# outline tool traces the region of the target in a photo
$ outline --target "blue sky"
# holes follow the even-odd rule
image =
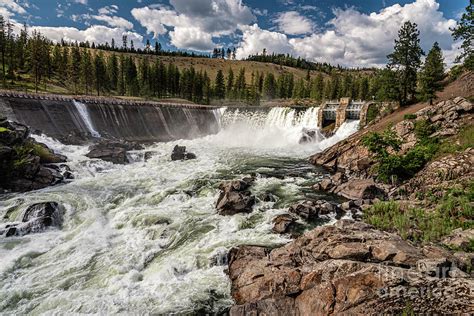
[[[287,53],[316,61],[322,61],[349,66],[375,66],[383,64],[391,48],[399,26],[408,19],[419,24],[423,49],[428,50],[435,40],[440,42],[449,64],[457,52],[449,31],[468,4],[469,0],[321,0],[257,0],[64,0],[60,1],[46,0],[0,0],[0,14],[6,16],[18,25],[25,23],[37,29],[54,40],[71,40],[105,42],[114,38],[117,43],[121,43],[122,34],[127,34],[129,39],[134,40],[135,46],[141,46],[148,39],[160,42],[165,49],[178,49],[208,53],[214,47],[236,47],[239,59],[258,52],[265,48],[270,52]]]

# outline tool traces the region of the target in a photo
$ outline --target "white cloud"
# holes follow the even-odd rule
[[[89,0],[74,0],[74,2],[79,4],[86,5],[87,5],[88,1]]]
[[[192,27],[175,27],[175,29],[170,32],[171,44],[178,48],[183,48],[200,51],[209,51],[213,49],[217,44],[213,43],[211,34],[202,31],[198,28]]]
[[[243,58],[251,54],[260,53],[264,47],[269,52],[291,53],[310,60],[350,66],[379,66],[386,63],[386,56],[393,50],[394,42],[400,27],[405,21],[411,21],[418,24],[422,48],[427,52],[434,42],[438,41],[445,54],[447,65],[451,64],[453,57],[456,53],[456,45],[453,44],[449,28],[455,26],[455,20],[445,18],[439,8],[439,4],[434,0],[417,0],[403,6],[396,4],[377,12],[366,14],[359,12],[352,8],[334,10],[335,17],[329,23],[329,29],[303,37],[289,39],[282,33],[262,30],[256,26],[244,30],[243,37],[238,49],[238,57]]]
[[[181,49],[195,49],[199,46],[201,51],[207,51],[211,49],[214,44],[212,38],[232,34],[243,25],[247,25],[257,19],[250,8],[242,4],[240,0],[195,0],[191,1],[183,0],[169,0],[173,8],[160,5],[152,5],[140,8],[134,8],[131,12],[134,17],[148,32],[153,34],[155,38],[161,35],[169,33],[172,44]],[[198,44],[198,40],[203,40],[202,44]]]
[[[295,52],[293,48],[289,43],[287,36],[284,34],[261,29],[256,23],[252,26],[246,27],[243,30],[243,34],[242,41],[236,52],[236,58],[241,59],[246,58],[250,55],[263,52],[264,47],[269,53],[273,52],[294,54]]]
[[[100,25],[95,25],[83,30],[72,27],[50,27],[36,26],[31,28],[40,32],[48,38],[56,42],[60,42],[62,38],[66,41],[75,42],[73,41],[83,42],[87,41],[96,43],[96,44],[108,42],[111,43],[112,37],[117,44],[122,42],[122,35],[127,35],[128,41],[133,40],[134,42],[135,48],[142,48],[143,36],[134,32],[124,30],[120,28],[112,28]]]
[[[105,22],[106,23],[110,26],[112,27],[116,27],[126,29],[131,29],[133,28],[133,24],[129,21],[123,18],[118,16],[100,15],[93,15],[92,18],[96,20]]]
[[[111,15],[117,13],[119,8],[117,5],[109,5],[111,6],[106,6],[98,9],[98,13],[101,15]]]
[[[10,17],[15,15],[16,14],[26,14],[26,10],[23,7],[13,0],[1,0],[0,3],[0,15],[4,16],[6,18],[10,18]]]
[[[286,12],[281,12],[278,16],[274,21],[277,25],[279,31],[289,35],[298,35],[310,33],[313,29],[314,26],[312,21],[305,17],[301,15],[296,11],[288,11]]]

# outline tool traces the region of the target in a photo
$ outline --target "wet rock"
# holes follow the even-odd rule
[[[343,202],[341,205],[341,209],[345,211],[346,211],[354,207],[355,205],[356,204],[352,201],[346,201],[348,202]]]
[[[311,129],[303,128],[302,131],[302,135],[299,140],[299,144],[302,144],[311,143],[316,141],[321,138],[317,136],[320,136],[318,135],[319,131],[315,129]]]
[[[23,236],[29,234],[42,232],[48,228],[51,227],[61,228],[63,222],[64,208],[56,202],[45,202],[41,203],[37,203],[29,206],[25,211],[22,217],[22,221],[19,223],[12,223],[6,224],[4,228],[0,230],[0,235],[5,233],[5,237],[18,236]]]
[[[173,150],[172,154],[171,155],[171,159],[172,161],[181,160],[185,160],[196,159],[196,155],[193,153],[187,152],[186,147],[187,146],[182,146],[176,145]]]
[[[316,315],[339,314],[399,314],[406,310],[408,301],[415,313],[469,313],[472,309],[474,280],[460,273],[458,278],[439,278],[436,273],[444,270],[455,271],[447,258],[443,257],[442,252],[431,251],[432,256],[428,257],[419,249],[396,235],[379,231],[364,223],[342,220],[331,226],[319,227],[307,233],[288,244],[272,250],[254,246],[244,246],[231,250],[229,257],[229,266],[228,273],[232,283],[231,294],[237,304],[230,309],[230,315],[242,315],[250,312],[256,315]]]
[[[335,186],[330,178],[325,178],[327,179],[323,179],[320,183],[320,186],[323,191],[328,191]]]
[[[255,202],[255,198],[248,189],[252,183],[252,179],[245,178],[241,180],[235,180],[224,182],[219,185],[221,192],[218,199],[216,204],[216,208],[221,215],[233,215],[239,213],[250,213]]]
[[[130,162],[127,156],[127,151],[134,150],[138,150],[142,148],[139,144],[124,142],[103,141],[90,147],[90,152],[86,156],[93,159],[99,159],[117,164],[126,164]]]
[[[146,152],[145,152],[144,156],[144,160],[147,161],[149,160],[157,154],[156,152],[148,151]]]
[[[29,128],[25,125],[15,122],[9,121],[4,118],[0,122],[0,143],[8,146],[12,146],[21,144],[27,140],[29,133]]]
[[[300,225],[297,223],[296,218],[289,214],[283,214],[275,217],[272,221],[274,225],[272,229],[274,233],[282,234],[293,233],[298,229]]]
[[[277,197],[274,195],[270,193],[266,193],[263,198],[263,201],[266,202],[275,202],[277,201]]]
[[[300,202],[295,204],[291,206],[290,207],[288,211],[293,214],[297,215],[307,221],[309,221],[317,219],[319,215],[319,208],[317,204],[312,201],[302,201]]]

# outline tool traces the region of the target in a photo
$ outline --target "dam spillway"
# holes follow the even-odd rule
[[[219,118],[216,114],[217,108],[200,106],[146,102],[131,102],[127,101],[87,98],[54,97],[25,94],[0,94],[0,115],[5,115],[9,120],[14,120],[29,126],[34,130],[55,138],[61,139],[67,142],[68,136],[87,138],[94,138],[101,137],[131,141],[144,142],[169,141],[179,139],[190,139],[216,133],[219,129]]]

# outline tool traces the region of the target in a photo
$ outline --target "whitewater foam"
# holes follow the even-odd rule
[[[273,217],[286,212],[288,205],[297,200],[304,199],[321,173],[306,162],[307,155],[326,148],[356,131],[358,122],[346,122],[332,137],[307,145],[297,144],[302,128],[317,128],[317,111],[315,107],[301,112],[280,108],[269,111],[250,114],[241,111],[221,110],[215,113],[222,119],[222,130],[217,134],[198,139],[159,143],[133,153],[134,163],[124,166],[87,158],[88,146],[69,146],[43,135],[35,135],[35,139],[46,144],[59,153],[66,154],[76,177],[71,183],[28,193],[14,194],[0,198],[0,222],[18,221],[19,214],[31,204],[48,201],[57,201],[66,207],[63,229],[21,237],[0,238],[0,312],[22,314],[53,314],[82,313],[103,314],[118,313],[148,314],[191,313],[203,310],[210,313],[222,311],[233,303],[230,294],[230,283],[225,273],[224,254],[233,247],[243,244],[274,246],[288,242],[287,237],[271,233]],[[218,194],[217,186],[223,180],[242,177],[252,173],[258,176],[251,190],[258,198],[253,213],[225,217],[217,214],[214,207]],[[198,156],[196,160],[172,162],[169,156],[175,144],[184,145]],[[269,192],[276,196],[277,202],[263,202],[263,196]],[[153,157],[146,162],[142,158],[147,150],[153,152]],[[17,210],[4,219],[6,211],[16,205]]]

